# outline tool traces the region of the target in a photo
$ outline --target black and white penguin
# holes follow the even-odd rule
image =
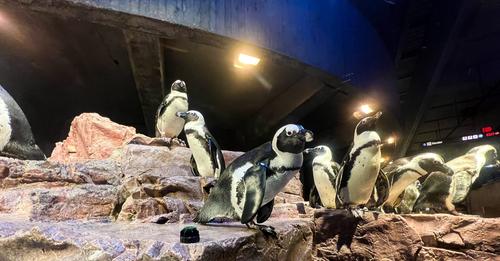
[[[492,145],[481,145],[471,149],[465,154],[447,162],[446,165],[453,169],[454,173],[452,177],[454,182],[453,183],[455,187],[454,189],[453,202],[455,204],[462,203],[465,199],[469,192],[472,184],[477,178],[482,168],[486,165],[495,164],[497,159],[497,150]]]
[[[413,212],[418,213],[426,213],[430,214],[435,213],[449,213],[459,215],[455,208],[455,206],[452,201],[454,193],[454,188],[452,176],[442,172],[433,172],[426,178],[422,185],[419,196],[414,205]]]
[[[46,159],[45,155],[36,144],[29,122],[19,106],[3,87],[0,86],[0,155],[3,156],[29,160],[42,160]]]
[[[307,149],[303,152],[306,154],[311,154],[315,155],[312,163],[314,183],[314,187],[311,193],[318,193],[320,202],[312,202],[317,198],[310,194],[310,205],[314,206],[318,204],[330,209],[336,208],[336,177],[341,165],[332,160],[332,153],[329,147],[322,145]]]
[[[216,185],[212,189],[207,200],[195,219],[199,223],[208,223],[220,219],[235,219],[248,226],[254,225],[265,233],[276,235],[274,229],[268,226],[258,225],[253,221],[255,217],[258,224],[267,220],[271,214],[274,202],[274,198],[297,173],[303,162],[303,152],[306,142],[312,141],[313,134],[299,125],[291,124],[282,127],[275,133],[273,140],[249,151],[233,161],[220,176]]]
[[[181,118],[176,116],[176,112],[186,112],[188,109],[188,102],[187,91],[185,82],[180,80],[176,80],[171,86],[171,92],[167,95],[159,106],[157,110],[156,119],[156,137],[169,138],[176,138],[180,134],[183,129],[185,121]]]
[[[386,173],[389,183],[389,193],[386,200],[381,205],[387,209],[392,210],[398,205],[401,200],[400,196],[408,186],[412,184],[417,180],[427,175],[432,172],[439,171],[449,175],[453,175],[453,170],[444,164],[444,160],[440,155],[433,153],[424,153],[412,157],[409,162],[395,169],[390,172]]]
[[[192,110],[185,112],[177,112],[177,116],[185,120],[184,130],[189,147],[192,153],[191,160],[192,170],[195,175],[205,177],[213,177],[218,178],[225,168],[225,163],[221,149],[216,140],[206,127],[203,115],[197,111]]]
[[[350,208],[355,216],[359,217],[361,214],[356,211],[359,207],[364,207],[370,199],[380,169],[381,159],[381,149],[382,143],[379,134],[375,131],[376,123],[382,114],[380,111],[372,116],[367,117],[361,120],[357,125],[354,132],[354,138],[352,146],[341,168],[337,177],[337,197],[340,203],[339,207]]]
[[[422,187],[422,186],[419,180],[416,180],[415,182],[406,187],[406,188],[400,196],[400,202],[394,209],[396,213],[401,214],[409,214],[413,212],[413,208],[415,204],[416,201],[420,195],[420,191]]]

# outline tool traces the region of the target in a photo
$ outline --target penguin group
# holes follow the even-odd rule
[[[195,217],[194,221],[202,224],[236,220],[250,228],[258,229],[267,235],[276,236],[275,228],[261,224],[271,216],[274,204],[274,198],[303,167],[304,155],[312,158],[309,163],[312,170],[308,178],[301,172],[301,180],[304,184],[303,196],[308,199],[311,207],[335,209],[345,209],[355,217],[362,219],[365,211],[370,210],[400,213],[430,213],[445,212],[457,214],[454,204],[460,204],[464,199],[483,166],[496,161],[496,151],[494,147],[487,145],[472,149],[462,157],[446,162],[442,156],[435,153],[424,153],[392,161],[389,165],[382,166],[382,148],[386,145],[382,140],[377,129],[377,124],[383,112],[376,112],[360,120],[354,128],[352,143],[342,161],[338,163],[334,160],[332,148],[325,145],[306,148],[306,143],[313,141],[313,133],[297,123],[283,126],[277,130],[271,140],[243,154],[226,167],[220,146],[207,128],[204,117],[199,111],[189,110],[186,84],[179,80],[172,84],[170,93],[166,96],[158,109],[156,129],[158,137],[176,139],[183,129],[186,136],[187,143],[192,153],[191,166],[193,175],[214,178],[203,205]]]

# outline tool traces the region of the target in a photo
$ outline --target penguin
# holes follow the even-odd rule
[[[156,117],[156,137],[165,138],[176,138],[180,134],[183,129],[185,121],[181,118],[176,116],[176,112],[186,112],[188,109],[188,102],[187,91],[185,81],[177,80],[171,84],[171,92],[167,95],[159,106],[157,110]]]
[[[256,217],[257,223],[263,223],[270,217],[274,203],[274,198],[297,173],[303,162],[303,151],[305,147],[305,143],[313,140],[313,133],[296,124],[288,124],[277,130],[271,142],[266,143],[245,153],[233,161],[220,176],[216,184],[212,189],[207,199],[193,221],[203,224],[222,219],[231,219],[238,220],[249,228],[257,228],[267,235],[277,236],[273,227],[257,224],[253,221]]]
[[[453,174],[453,170],[444,164],[444,160],[440,155],[433,153],[424,153],[412,157],[409,162],[394,169],[386,174],[389,182],[389,193],[386,200],[380,206],[393,211],[396,206],[397,206],[401,199],[400,196],[406,188],[417,180],[432,172],[440,171],[451,176]]]
[[[421,191],[422,186],[419,180],[417,180],[414,182],[406,187],[402,194],[400,196],[400,202],[394,209],[396,213],[401,214],[408,214],[412,213],[414,205],[420,194],[420,189]]]
[[[431,172],[425,180],[422,185],[419,196],[416,201],[413,208],[413,212],[418,213],[450,213],[456,215],[461,215],[456,210],[452,201],[454,193],[454,187],[452,176],[439,171],[437,172]]]
[[[453,169],[454,173],[452,177],[454,181],[454,187],[453,203],[458,204],[463,202],[468,194],[471,186],[479,175],[480,172],[483,166],[496,163],[497,157],[497,151],[492,145],[482,145],[473,148],[463,155],[447,162],[446,165]]]
[[[382,114],[382,112],[377,112],[375,115],[364,118],[355,127],[353,144],[344,161],[337,177],[337,197],[341,207],[350,209],[352,213],[355,217],[361,217],[361,213],[358,212],[359,208],[364,207],[369,201],[380,170],[381,158],[381,149],[382,143],[379,134],[375,131],[376,123]]]
[[[307,149],[303,152],[306,154],[314,154],[315,156],[312,162],[314,185],[313,191],[311,191],[310,200],[310,205],[314,206],[318,205],[315,199],[319,200],[319,204],[327,208],[333,209],[336,208],[336,176],[340,168],[339,164],[332,160],[332,153],[329,147],[322,145]],[[314,193],[319,193],[319,199],[312,195]]]
[[[221,149],[216,140],[206,127],[203,115],[197,111],[192,110],[185,112],[177,112],[176,115],[185,120],[184,130],[188,144],[192,153],[191,160],[192,171],[196,176],[209,177],[214,177],[217,179],[225,168],[225,163]]]
[[[2,86],[0,86],[0,156],[4,156],[26,160],[44,160],[47,158],[36,143],[29,123],[23,111],[16,102]]]

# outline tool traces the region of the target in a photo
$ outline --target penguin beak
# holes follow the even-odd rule
[[[186,113],[188,112],[178,112],[177,111],[176,116],[181,118],[186,119],[188,114]]]
[[[313,152],[314,148],[308,148],[304,150],[304,154],[309,154]]]
[[[314,135],[312,131],[304,129],[303,131],[304,133],[305,140],[306,142],[310,142],[313,141],[314,137]]]
[[[448,174],[446,175],[452,176],[454,173],[454,171],[448,166],[444,164],[442,165],[441,166],[440,171],[443,171],[441,172]]]

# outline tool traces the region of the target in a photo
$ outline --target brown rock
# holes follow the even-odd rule
[[[416,232],[408,226],[402,218],[396,215],[378,215],[371,213],[366,214],[363,221],[356,219],[349,213],[345,210],[317,210],[314,214],[315,232],[316,230],[314,241],[316,245],[316,255],[318,260],[409,260],[414,258],[423,244]]]
[[[70,130],[67,138],[62,142],[57,142],[51,156],[48,160],[58,162],[79,162],[91,159],[105,159],[109,157],[114,150],[120,147],[126,142],[130,140],[135,134],[135,128],[122,125],[112,122],[109,118],[103,117],[96,113],[84,113],[74,118],[71,124]]]

